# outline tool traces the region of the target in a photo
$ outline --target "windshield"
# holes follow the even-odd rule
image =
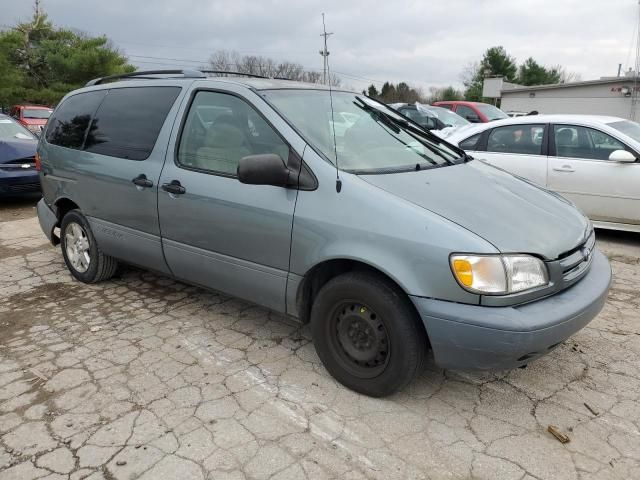
[[[438,107],[434,106],[427,106],[417,105],[418,110],[437,117],[446,127],[457,127],[467,125],[471,123],[459,115],[445,108]]]
[[[14,139],[31,140],[36,139],[28,130],[12,120],[7,118],[0,118],[0,140],[10,140]]]
[[[636,141],[640,143],[640,124],[636,123],[636,122],[624,120],[610,123],[607,125],[626,135]]]
[[[491,121],[501,119],[508,118],[508,115],[504,112],[496,107],[492,105],[486,104],[476,104],[475,107],[487,117],[488,121]]]
[[[445,143],[414,125],[410,126],[407,121],[387,107],[366,97],[347,92],[332,92],[333,110],[332,116],[330,94],[325,90],[271,90],[262,93],[315,148],[335,165],[337,155],[339,168],[358,173],[408,170],[447,165],[459,160],[461,154]]]
[[[33,119],[47,119],[51,116],[52,110],[44,109],[39,109],[25,108],[23,111],[23,117]]]

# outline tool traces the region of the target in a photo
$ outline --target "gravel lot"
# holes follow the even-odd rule
[[[430,362],[422,374],[407,390],[388,399],[372,399],[350,392],[332,380],[317,360],[307,329],[245,303],[128,267],[111,281],[92,286],[75,282],[66,270],[59,249],[49,245],[39,228],[32,201],[5,203],[0,210],[0,480],[59,479],[303,479],[308,478],[373,479],[640,479],[640,235],[599,232],[599,244],[612,261],[615,282],[604,310],[596,320],[548,356],[521,370],[487,373],[443,371]],[[571,438],[563,445],[546,430],[551,424]]]

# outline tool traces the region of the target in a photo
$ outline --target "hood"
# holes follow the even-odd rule
[[[463,164],[414,172],[376,175],[360,175],[361,179],[386,191],[435,213],[467,229],[487,240],[503,253],[527,253],[539,255],[549,260],[554,259],[584,242],[591,227],[589,220],[572,204],[558,195],[515,177],[504,171],[477,161]]]
[[[32,157],[35,155],[37,146],[37,140],[33,139],[25,140],[17,139],[13,139],[9,140],[0,140],[0,163],[4,163],[15,160]]]

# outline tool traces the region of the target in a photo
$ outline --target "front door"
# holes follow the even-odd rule
[[[174,148],[170,148],[161,177],[158,204],[163,247],[168,266],[176,277],[242,298],[281,312],[285,310],[285,294],[289,260],[292,225],[297,190],[267,185],[247,185],[239,182],[236,173],[239,160],[248,155],[275,153],[287,160],[291,148],[247,100],[233,94],[200,89],[193,96]]]
[[[553,155],[549,157],[548,172],[548,187],[571,200],[590,218],[595,221],[640,225],[640,163],[619,163],[608,159],[612,151],[628,149],[622,142],[599,130],[583,126],[558,124],[553,127],[554,131],[550,148]]]

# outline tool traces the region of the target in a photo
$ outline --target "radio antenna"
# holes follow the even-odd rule
[[[327,38],[334,33],[327,33],[325,22],[325,14],[322,12],[323,34],[320,35],[324,37],[324,49],[319,52],[323,56],[324,62],[324,80],[325,84],[328,85],[329,91],[331,114],[331,120],[334,149],[336,173],[336,192],[340,193],[342,186],[342,182],[339,176],[339,169],[336,139],[334,117],[334,111],[332,97],[331,77],[329,63],[329,52],[327,49]]]

